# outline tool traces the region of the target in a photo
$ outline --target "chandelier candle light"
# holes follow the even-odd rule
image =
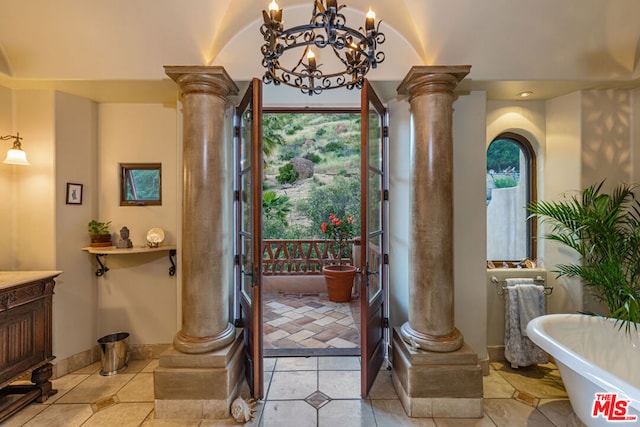
[[[283,13],[276,1],[272,0],[267,11],[263,11],[264,23],[259,27],[265,42],[261,48],[262,64],[266,69],[262,79],[265,84],[283,84],[296,88],[309,95],[320,94],[323,90],[344,87],[348,89],[361,88],[367,73],[386,59],[383,51],[376,52],[377,46],[385,42],[385,35],[379,31],[380,20],[376,26],[374,12],[370,9],[365,18],[365,27],[357,30],[347,26],[345,17],[340,11],[346,5],[338,5],[336,0],[315,0],[312,17],[309,23],[285,29],[283,23]],[[322,71],[323,64],[318,64],[312,47],[319,49],[330,48],[336,59],[329,57],[324,59],[328,61],[326,73]],[[290,60],[290,66],[283,56],[288,51],[297,48],[304,50],[297,61]]]

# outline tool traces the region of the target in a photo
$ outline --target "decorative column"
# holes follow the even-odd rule
[[[409,320],[401,328],[402,339],[411,344],[415,343],[425,350],[440,352],[450,352],[462,347],[463,337],[454,325],[453,230],[453,143],[452,128],[454,89],[469,71],[470,66],[446,67],[425,67],[412,68],[397,90],[402,95],[409,95],[413,128],[413,137],[411,143],[411,179],[410,222],[413,226],[409,244]]]
[[[452,129],[454,90],[458,84],[470,71],[470,66],[418,66],[412,68],[398,88],[399,95],[408,95],[411,110],[412,138],[410,147],[411,193],[409,204],[410,222],[413,226],[409,242],[409,303],[408,322],[393,330],[393,383],[407,414],[412,417],[482,417],[482,372],[475,353],[464,341],[461,332],[454,326],[453,221],[453,133]]]
[[[182,329],[174,336],[173,347],[160,355],[159,366],[154,371],[155,418],[228,418],[231,401],[236,397],[243,380],[244,365],[243,352],[243,331],[234,327],[229,321],[229,281],[233,250],[231,242],[232,219],[229,214],[231,200],[230,191],[232,172],[227,160],[232,144],[225,139],[227,96],[237,94],[238,88],[222,67],[192,66],[167,66],[164,72],[178,84],[183,111],[183,170],[182,237],[180,246],[182,289]]]
[[[167,73],[179,86],[183,109],[183,185],[181,259],[182,283],[182,328],[174,337],[174,348],[185,353],[203,353],[227,346],[235,337],[235,328],[229,321],[229,298],[228,267],[224,261],[229,258],[229,226],[227,213],[230,201],[227,190],[232,174],[225,163],[227,157],[224,143],[225,113],[228,95],[237,95],[238,89],[222,67],[165,67]]]

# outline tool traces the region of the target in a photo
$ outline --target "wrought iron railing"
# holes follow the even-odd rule
[[[339,263],[337,245],[330,241],[324,240],[263,240],[263,275],[322,275],[322,267],[326,265]],[[346,257],[341,259],[343,264],[352,264],[352,257]]]

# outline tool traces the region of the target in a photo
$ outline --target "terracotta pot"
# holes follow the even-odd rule
[[[323,267],[323,274],[325,278],[329,300],[335,302],[349,302],[351,298],[353,283],[356,273],[356,267],[349,265],[330,265]]]

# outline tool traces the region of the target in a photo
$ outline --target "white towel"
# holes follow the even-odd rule
[[[545,313],[544,287],[535,285],[533,279],[506,279],[507,283],[505,294],[505,357],[511,364],[513,368],[548,362],[548,355],[530,340],[525,333],[526,326],[530,320]]]
[[[545,287],[531,284],[520,284],[514,286],[517,292],[520,321],[520,329],[523,336],[527,336],[526,327],[531,320],[545,314],[545,307],[544,288]]]

